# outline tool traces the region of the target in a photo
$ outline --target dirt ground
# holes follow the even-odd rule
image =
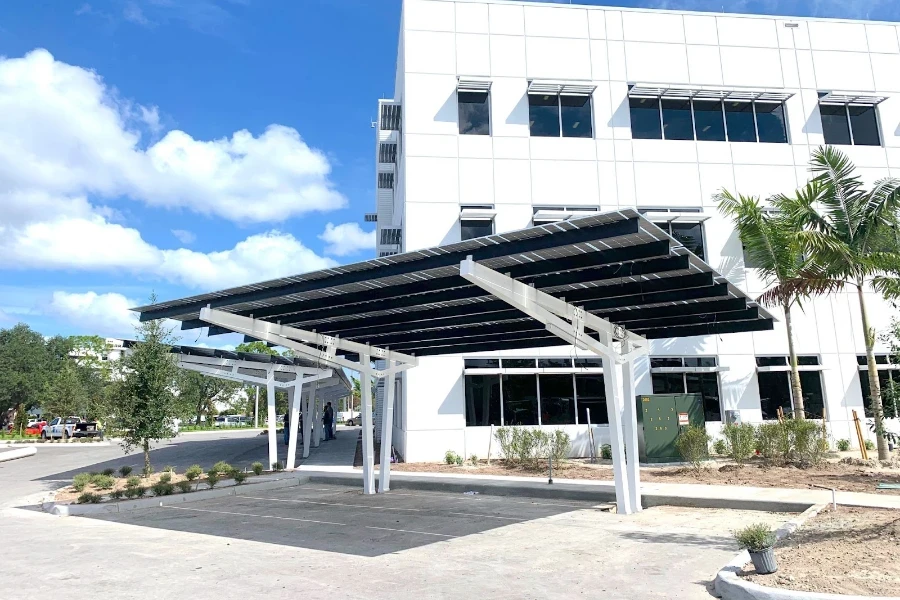
[[[891,510],[871,509],[838,506],[837,511],[827,509],[806,523],[791,536],[778,544],[775,549],[778,571],[770,575],[759,575],[754,572],[752,564],[745,566],[741,574],[759,585],[822,593],[891,596],[900,588],[900,562],[897,557],[900,544],[900,513]]]
[[[778,467],[768,466],[754,460],[742,467],[726,462],[712,462],[698,474],[689,468],[681,466],[653,467],[641,467],[641,479],[648,482],[681,483],[810,489],[814,485],[826,486],[842,491],[900,495],[900,490],[876,490],[877,482],[900,483],[900,469],[852,465],[833,461],[805,469],[792,466]],[[547,477],[547,469],[528,469],[521,467],[506,467],[502,460],[492,460],[489,466],[482,460],[475,466],[467,463],[461,466],[438,463],[399,463],[392,466],[395,471],[433,472],[473,475],[491,475]],[[591,464],[585,459],[576,459],[554,466],[554,478],[613,480],[611,461],[601,459],[600,464]]]

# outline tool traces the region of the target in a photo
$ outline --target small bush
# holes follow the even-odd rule
[[[789,441],[782,423],[776,421],[763,423],[758,426],[756,432],[756,449],[764,459],[771,463],[776,465],[783,464],[789,454]]]
[[[181,480],[175,484],[182,493],[186,493],[192,491],[192,482],[187,480]]]
[[[219,474],[224,475],[229,473],[234,469],[231,465],[224,461],[218,461],[213,467]]]
[[[235,471],[231,474],[236,484],[241,485],[247,478],[247,473],[240,471]]]
[[[134,486],[132,487],[127,487],[124,491],[125,497],[131,499],[139,496],[138,490],[140,486]]]
[[[571,450],[571,439],[568,434],[561,430],[555,430],[548,438],[549,445],[548,454],[552,459],[555,464],[560,464],[568,458]]]
[[[116,472],[114,468],[105,468],[107,469],[103,469],[102,474],[106,476],[113,476]]]
[[[118,489],[111,491],[110,495],[112,499],[118,500],[122,498],[125,492],[122,490]]]
[[[847,439],[839,439],[836,444],[839,451],[845,452],[850,450],[850,441]]]
[[[567,458],[571,448],[571,439],[565,432],[558,430],[551,433],[542,430],[514,427],[500,427],[495,434],[499,444],[501,453],[507,464],[525,466],[531,468],[539,468],[545,465],[547,459],[551,457],[556,462],[561,462]]]
[[[252,464],[251,467],[252,470],[255,475],[261,475],[264,469],[264,465],[260,462],[257,461]]]
[[[444,459],[446,464],[450,465],[454,465],[458,463],[459,455],[455,452],[451,450],[446,450]]]
[[[142,475],[145,477],[149,477],[154,471],[152,465],[146,465],[142,470]]]
[[[708,447],[711,437],[707,432],[704,426],[685,426],[681,431],[676,439],[676,448],[683,459],[690,464],[695,471],[699,471],[702,467],[703,462],[708,456]]]
[[[718,455],[723,456],[728,454],[728,447],[724,439],[718,438],[713,443],[713,451]]]
[[[166,472],[170,473],[174,475],[176,472],[175,467],[171,465],[168,465],[164,467],[163,471]]]
[[[165,472],[160,475],[159,482],[166,484],[167,483],[171,483],[172,477],[172,476],[171,472]]]
[[[85,492],[80,495],[77,500],[78,504],[95,504],[101,502],[102,498],[99,494],[89,492]]]
[[[100,474],[91,478],[91,484],[100,490],[106,490],[111,489],[115,486],[115,481],[112,476]]]
[[[185,475],[188,481],[193,481],[200,477],[203,472],[202,468],[197,464],[191,466],[185,471]]]
[[[140,485],[141,481],[140,477],[136,476],[129,476],[126,481],[126,487],[134,488]]]
[[[761,523],[756,523],[734,532],[734,537],[741,549],[746,549],[751,552],[758,552],[764,550],[773,546],[776,540],[775,534],[768,525]]]
[[[75,491],[80,493],[84,491],[85,487],[91,482],[91,475],[87,473],[80,473],[73,478],[73,487]]]
[[[744,464],[753,456],[755,448],[756,429],[752,424],[746,423],[729,423],[724,426],[722,432],[726,442],[728,456],[738,464]]]
[[[140,498],[146,495],[147,489],[145,486],[136,486],[138,487],[134,488],[136,497]]]
[[[210,489],[214,488],[219,481],[219,472],[215,468],[208,470],[206,481]]]
[[[868,450],[875,450],[875,444],[870,440],[865,440],[864,444],[867,451]]]
[[[469,463],[473,466],[477,466],[478,464],[478,458],[476,454],[471,454],[469,458]]]
[[[124,465],[119,468],[119,472],[120,476],[124,478],[129,476],[133,470],[134,469],[130,466],[128,465]]]
[[[275,461],[277,462],[272,463],[272,470],[278,472],[282,471],[284,467],[281,462]]]
[[[611,445],[607,444],[603,444],[600,449],[601,459],[612,460],[612,450]]]
[[[164,496],[171,495],[174,491],[174,485],[170,483],[166,482],[158,481],[151,488],[155,496]]]

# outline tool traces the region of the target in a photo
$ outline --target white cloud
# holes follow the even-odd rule
[[[187,245],[191,244],[196,241],[196,236],[192,231],[178,229],[174,229],[170,231],[180,242]]]
[[[134,338],[134,329],[138,323],[137,313],[130,312],[129,308],[135,306],[135,302],[118,293],[98,294],[92,291],[84,293],[70,293],[63,291],[55,291],[47,309],[49,313],[77,326],[85,333],[114,337]]]
[[[374,250],[376,243],[375,231],[363,231],[358,223],[353,222],[340,224],[336,226],[328,222],[324,232],[317,237],[328,244],[325,249],[325,253],[340,256],[344,256],[366,250]]]

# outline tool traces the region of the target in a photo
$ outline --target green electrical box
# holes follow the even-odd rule
[[[681,428],[690,425],[705,426],[702,394],[652,394],[637,396],[638,443],[640,463],[681,462],[682,458],[676,448],[675,442]]]

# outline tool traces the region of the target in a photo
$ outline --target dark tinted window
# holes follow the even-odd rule
[[[651,375],[652,385],[653,394],[681,394],[685,393],[684,376],[682,373],[654,373]]]
[[[559,97],[561,109],[562,137],[574,137],[589,138],[593,137],[592,126],[591,101],[589,96],[566,96],[564,95]]]
[[[539,375],[540,392],[541,422],[544,425],[558,425],[575,424],[575,404],[573,384],[573,377],[570,373],[565,375]]]
[[[535,368],[535,359],[508,359],[504,358],[502,361],[502,366],[505,368]]]
[[[778,419],[777,408],[781,407],[786,413],[790,414],[792,404],[791,403],[789,381],[789,373],[785,371],[777,372],[762,372],[757,374],[762,415],[764,420],[774,420]]]
[[[671,235],[689,250],[702,259],[704,258],[703,239],[703,229],[701,223],[688,223],[672,222],[671,227]]]
[[[853,143],[856,145],[867,145],[878,146],[881,144],[876,115],[876,110],[874,106],[849,106],[848,108],[853,137]]]
[[[759,142],[782,143],[787,143],[787,138],[784,111],[784,105],[779,103],[770,103],[756,102],[756,115],[759,138]]]
[[[567,358],[552,358],[542,359],[538,358],[538,368],[572,368],[572,360]]]
[[[574,361],[574,366],[577,368],[602,368],[603,366],[601,358],[575,358]]]
[[[461,220],[460,224],[461,228],[461,240],[466,240],[491,235],[493,234],[493,220]]]
[[[466,417],[467,426],[476,426],[501,425],[500,398],[500,375],[465,375]]]
[[[753,142],[757,141],[754,123],[753,106],[751,102],[733,102],[729,101],[725,103],[725,114],[727,126],[728,140],[734,142]]]
[[[499,359],[464,359],[464,366],[467,368],[499,368],[500,363]]]
[[[719,101],[694,101],[693,105],[696,134],[697,140],[710,141],[722,141],[726,140],[725,131],[724,117],[722,110],[722,103]]]
[[[849,145],[851,141],[849,128],[846,111],[846,107],[842,105],[820,105],[820,110],[825,144],[838,145]]]
[[[718,377],[716,373],[699,373],[695,374],[687,373],[685,377],[686,389],[687,393],[700,393],[703,397],[703,402],[706,421],[721,421],[721,414],[718,381]]]
[[[489,96],[487,92],[458,92],[459,116],[459,130],[460,134],[482,135],[490,135],[490,121]]]
[[[819,363],[819,358],[816,356],[797,356],[798,365],[803,365],[807,366],[818,365]]]
[[[662,139],[662,130],[660,118],[660,104],[658,99],[646,98],[629,98],[631,122],[632,136],[635,139]]]
[[[681,358],[663,357],[659,358],[650,358],[650,364],[651,368],[672,367],[682,367],[683,363]]]
[[[805,413],[806,418],[822,418],[824,399],[821,379],[821,375],[819,371],[803,371],[799,372]]]
[[[882,401],[885,417],[890,418],[897,418],[900,407],[900,402],[897,398],[900,393],[900,372],[888,370],[879,370],[878,375],[880,386],[882,393]],[[865,416],[870,418],[874,417],[871,406],[871,394],[867,370],[859,370],[859,378],[864,407]]]
[[[537,375],[503,375],[503,399],[504,425],[538,425]]]
[[[760,268],[761,265],[747,252],[746,248],[742,243],[742,249],[745,266],[745,268]]]
[[[777,366],[788,366],[787,358],[782,356],[762,356],[756,358],[756,362],[758,367]]]
[[[684,367],[716,367],[716,357],[684,357]]]
[[[605,387],[603,375],[575,375],[578,412],[578,423],[583,424],[608,424],[608,415],[606,405]],[[590,412],[590,420],[588,420],[588,412]]]
[[[530,132],[532,136],[537,136],[558,137],[560,134],[559,111],[559,97],[555,95],[542,95],[528,94],[530,127]]]
[[[694,139],[692,116],[691,115],[691,104],[689,100],[668,100],[662,100],[662,114],[664,138],[670,140],[690,140]]]

